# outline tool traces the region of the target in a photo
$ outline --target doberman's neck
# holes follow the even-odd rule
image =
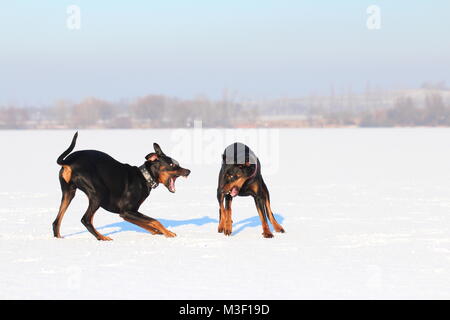
[[[159,183],[155,177],[157,177],[156,166],[146,162],[141,166],[139,168],[143,176],[147,182],[148,187],[151,189],[155,189],[159,184]]]

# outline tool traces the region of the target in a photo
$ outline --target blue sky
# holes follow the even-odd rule
[[[333,85],[336,91],[361,91],[369,84],[385,88],[418,87],[424,81],[446,81],[450,86],[450,1],[362,0],[335,1],[243,0],[212,1],[200,0],[117,1],[83,0],[61,1],[40,0],[4,2],[0,5],[0,104],[47,104],[59,99],[78,100],[90,95],[112,100],[159,93],[187,98],[202,94],[215,98],[221,97],[225,88],[244,98],[294,97],[310,94],[328,93]],[[77,4],[81,10],[81,29],[77,31],[66,29],[67,6]],[[381,8],[381,30],[367,30],[367,7],[374,4]]]

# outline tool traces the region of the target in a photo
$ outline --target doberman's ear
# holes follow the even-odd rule
[[[145,157],[147,161],[154,161],[158,159],[158,155],[155,153],[151,153],[149,154]]]
[[[154,143],[153,146],[156,153],[156,154],[161,155],[165,155],[158,144],[156,143]]]

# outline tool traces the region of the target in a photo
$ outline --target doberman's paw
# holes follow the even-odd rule
[[[276,232],[285,233],[285,231],[283,227],[280,226],[276,228],[275,229]]]
[[[274,237],[272,233],[270,231],[266,231],[261,234],[265,237],[263,238],[272,238]]]
[[[224,222],[224,226],[223,231],[224,235],[229,236],[232,234],[232,221],[228,220]]]
[[[113,239],[109,237],[105,236],[102,236],[97,239],[100,241],[112,241]]]
[[[219,226],[218,229],[218,233],[223,233],[224,232],[224,228],[221,226]]]
[[[167,233],[164,235],[169,238],[176,237],[176,234],[172,232],[167,230]]]

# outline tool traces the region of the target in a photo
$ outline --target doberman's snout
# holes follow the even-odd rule
[[[188,177],[191,172],[189,169],[184,169],[183,177],[184,175],[184,177]]]

